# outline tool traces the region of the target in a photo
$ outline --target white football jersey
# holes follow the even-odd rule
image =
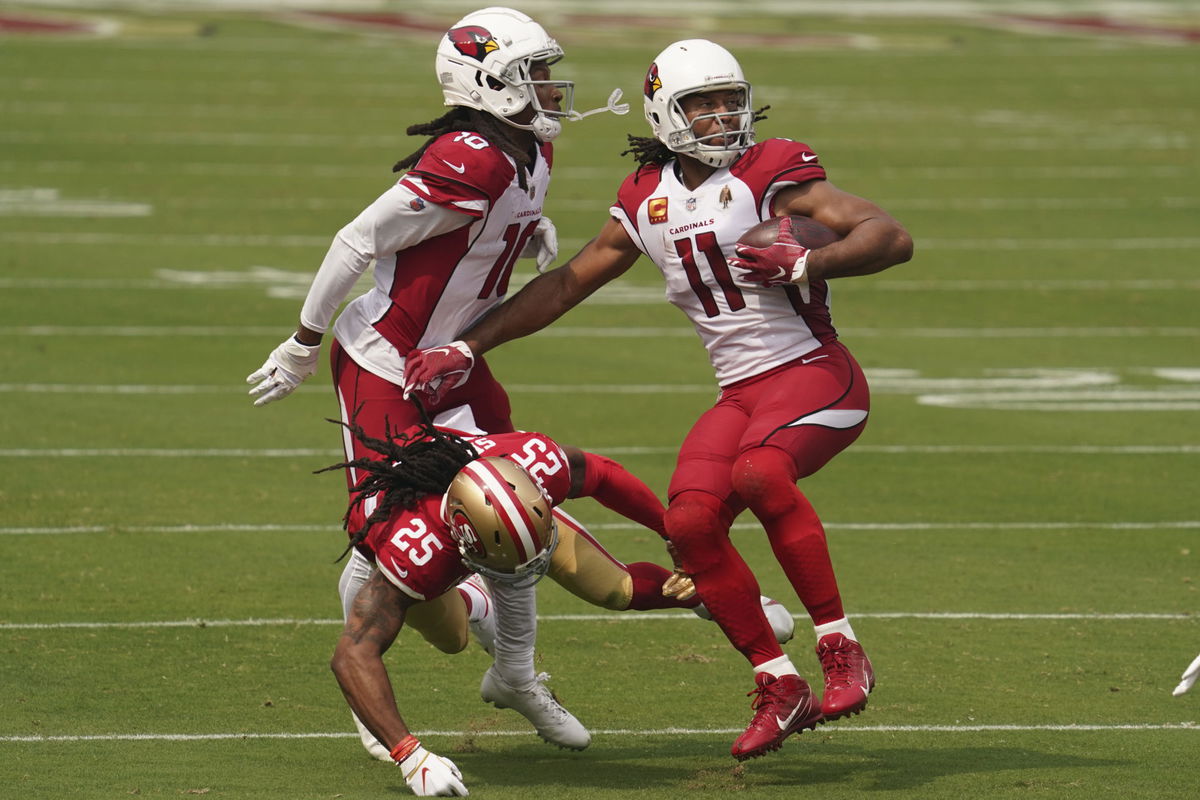
[[[458,338],[463,331],[505,297],[514,263],[541,218],[552,165],[552,146],[543,143],[523,189],[519,186],[516,162],[476,132],[446,133],[431,144],[416,165],[390,190],[338,234],[354,250],[376,258],[373,289],[349,303],[333,325],[336,338],[356,362],[369,371],[402,385],[404,359],[412,349],[444,344]],[[467,224],[410,244],[414,220],[428,203],[466,215]]]
[[[642,168],[625,180],[610,211],[642,251],[660,268],[666,283],[666,298],[688,315],[707,350],[719,384],[725,386],[782,365],[836,339],[829,312],[827,282],[812,282],[809,304],[804,304],[797,286],[767,287],[740,278],[728,264],[740,235],[773,214],[773,202],[779,189],[826,176],[814,152],[805,144],[784,139],[771,139],[749,148],[730,167],[719,169],[694,191],[687,188],[675,173],[676,162]]]

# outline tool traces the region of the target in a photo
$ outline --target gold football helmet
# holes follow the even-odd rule
[[[527,472],[511,461],[498,457],[484,457],[471,462],[461,469],[452,481],[447,491],[444,506],[446,520],[466,566],[490,579],[518,586],[528,586],[537,582],[546,572],[558,540],[558,534],[549,499]]]

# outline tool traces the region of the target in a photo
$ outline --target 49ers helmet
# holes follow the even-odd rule
[[[644,83],[644,111],[654,136],[672,151],[694,157],[706,164],[719,168],[730,165],[740,153],[754,144],[753,115],[751,108],[751,89],[736,58],[723,47],[704,38],[677,41],[664,49],[651,64]],[[679,102],[687,95],[718,90],[741,90],[739,108],[719,113],[699,115],[689,123]],[[697,137],[691,127],[696,120],[712,118],[722,122],[719,133]],[[724,121],[730,117],[736,118],[736,127],[726,127]]]
[[[548,570],[552,554],[557,544],[557,529],[550,502],[538,484],[521,467],[506,459],[498,457],[485,457],[470,462],[459,471],[447,490],[444,506],[446,520],[466,566],[490,579],[518,586],[527,586],[537,582]]]
[[[436,71],[447,106],[463,106],[483,111],[513,127],[532,131],[540,141],[549,142],[561,132],[561,119],[572,112],[574,83],[570,81],[534,81],[531,76],[532,63],[540,61],[552,64],[563,58],[563,50],[540,25],[523,13],[504,7],[489,7],[467,15],[452,27],[439,43],[435,60]],[[563,93],[560,111],[541,108],[535,89],[541,85],[553,85]],[[529,123],[517,123],[511,118],[531,105],[536,113]]]

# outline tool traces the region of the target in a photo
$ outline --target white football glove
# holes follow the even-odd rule
[[[451,760],[429,752],[419,744],[411,754],[398,763],[408,786],[418,796],[468,796],[468,791],[462,781],[461,772]]]
[[[1200,676],[1200,656],[1198,656],[1183,673],[1181,681],[1173,691],[1173,696],[1179,696],[1189,691]]]
[[[245,382],[257,385],[250,389],[249,395],[255,399],[254,406],[260,406],[287,396],[302,382],[317,372],[320,345],[303,345],[293,337],[289,337],[272,352],[261,368],[248,376]]]
[[[548,267],[554,263],[558,254],[558,243],[556,229],[550,218],[542,216],[520,254],[522,258],[534,258],[538,273],[545,272]]]

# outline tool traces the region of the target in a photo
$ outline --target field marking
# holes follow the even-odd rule
[[[820,733],[967,733],[990,732],[1055,732],[1200,731],[1200,726],[1193,722],[1173,723],[1144,723],[1033,725],[999,724],[987,725],[863,725],[845,723],[820,728]],[[81,735],[0,735],[0,743],[35,743],[121,741],[184,742],[258,740],[358,739],[357,732],[309,732],[305,733],[223,733],[201,734],[103,734]],[[743,728],[719,728],[703,729],[670,727],[659,729],[589,729],[595,735],[628,736],[688,736],[731,735],[741,733]],[[422,737],[436,736],[455,737],[516,737],[535,736],[536,732],[528,730],[418,730],[413,733]]]
[[[1185,444],[1175,445],[881,445],[859,444],[847,453],[891,455],[967,455],[978,454],[993,455],[1016,454],[1046,455],[1200,455],[1200,445]],[[165,449],[143,448],[0,448],[0,458],[97,458],[102,457],[125,458],[173,458],[188,459],[202,457],[233,458],[341,458],[343,451],[332,448],[275,448],[255,449],[243,448]],[[671,455],[678,452],[678,446],[645,447],[639,446],[587,448],[610,456]]]
[[[1196,174],[1197,167],[1181,165],[1124,166],[1116,165],[1035,166],[1017,164],[1010,166],[978,167],[912,167],[848,168],[839,170],[839,175],[894,179],[919,179],[924,181],[997,179],[1014,180],[1029,179],[1052,180],[1147,180],[1161,178],[1190,178]],[[291,178],[302,168],[308,178],[378,177],[381,173],[378,167],[365,164],[344,164],[301,162],[278,164],[247,164],[217,161],[155,163],[140,161],[105,163],[105,168],[119,173],[154,175],[168,173],[217,177],[276,177]],[[27,160],[0,159],[0,172],[77,175],[86,174],[97,166],[93,162],[81,160],[44,160],[31,163]],[[597,180],[613,181],[613,169],[601,167],[562,167],[555,171],[555,178],[592,183]],[[390,85],[385,88],[389,96],[394,95],[395,87]],[[596,203],[598,209],[608,201]]]
[[[939,328],[919,327],[872,328],[844,327],[840,329],[843,335],[850,337],[924,338],[941,339],[982,338],[1073,338],[1200,337],[1200,327],[1171,326],[1157,327],[1128,326],[1080,327]],[[177,336],[205,338],[215,336],[251,337],[278,337],[279,326],[206,326],[194,325],[166,326],[10,325],[0,327],[0,335],[8,336],[151,337]],[[695,338],[695,330],[684,326],[595,327],[552,326],[538,332],[533,336],[552,338]]]
[[[77,245],[100,246],[134,245],[141,246],[326,248],[330,241],[330,236],[245,234],[130,233],[17,231],[0,232],[0,243],[44,245]],[[1022,238],[1008,237],[952,239],[936,238],[921,238],[920,247],[932,250],[967,250],[984,252],[996,250],[1074,250],[1093,253],[1108,250],[1200,250],[1200,237],[1110,237],[1072,238]],[[582,241],[566,238],[564,244],[583,245]]]
[[[1163,521],[1054,522],[1050,521],[1010,522],[919,522],[853,523],[823,522],[827,530],[878,532],[915,531],[1073,530],[1188,530],[1200,528],[1200,520],[1167,520]],[[342,532],[342,527],[335,525],[305,524],[187,524],[183,525],[147,525],[129,526],[105,525],[83,526],[20,526],[0,527],[0,535],[58,535],[104,533],[173,533],[188,534],[206,532],[218,533],[237,532]],[[631,521],[587,525],[588,529],[594,531],[645,531],[642,527]],[[761,526],[755,522],[734,523],[732,530],[759,530]]]
[[[241,620],[226,619],[220,620],[193,619],[179,620],[115,622],[0,623],[0,631],[31,630],[110,630],[204,628],[342,626],[344,621],[338,618],[252,618]],[[1194,621],[1200,619],[1197,615],[1184,613],[1058,613],[924,612],[849,612],[847,616],[856,619],[906,619],[944,621],[976,620],[1003,621]],[[704,621],[690,611],[654,612],[617,612],[582,614],[538,614],[538,622],[655,622]],[[809,618],[804,614],[791,614],[794,619],[803,620]]]
[[[187,147],[221,146],[244,148],[269,148],[273,153],[280,148],[331,150],[384,150],[396,144],[395,134],[295,133],[241,131],[145,131],[136,129],[106,133],[90,130],[86,133],[66,132],[50,134],[43,130],[0,131],[0,143],[19,144],[64,144],[135,145]],[[1196,145],[1186,134],[1164,135],[1147,139],[1145,135],[1130,133],[1081,139],[1071,130],[1051,130],[1045,136],[974,138],[964,136],[942,137],[922,137],[918,142],[905,139],[841,139],[842,147],[900,151],[915,149],[921,152],[988,151],[1050,152],[1079,151],[1091,152],[1145,150],[1190,152]],[[248,103],[246,113],[252,110]]]
[[[85,290],[89,291],[142,289],[151,290],[224,290],[263,286],[306,292],[313,275],[309,272],[297,272],[255,265],[242,272],[184,271],[159,270],[160,278],[129,279],[81,278],[0,278],[0,289],[22,289]],[[1000,292],[1029,291],[1031,281],[997,279],[895,280],[883,278],[840,286],[838,292],[893,291]],[[1200,289],[1200,279],[1118,279],[1036,280],[1036,290],[1041,291],[1175,291]],[[659,304],[665,303],[662,286],[637,286],[615,281],[600,290],[608,296],[608,303]],[[534,276],[517,272],[512,275],[513,286],[522,285]],[[588,299],[592,303],[604,298],[603,294]]]

